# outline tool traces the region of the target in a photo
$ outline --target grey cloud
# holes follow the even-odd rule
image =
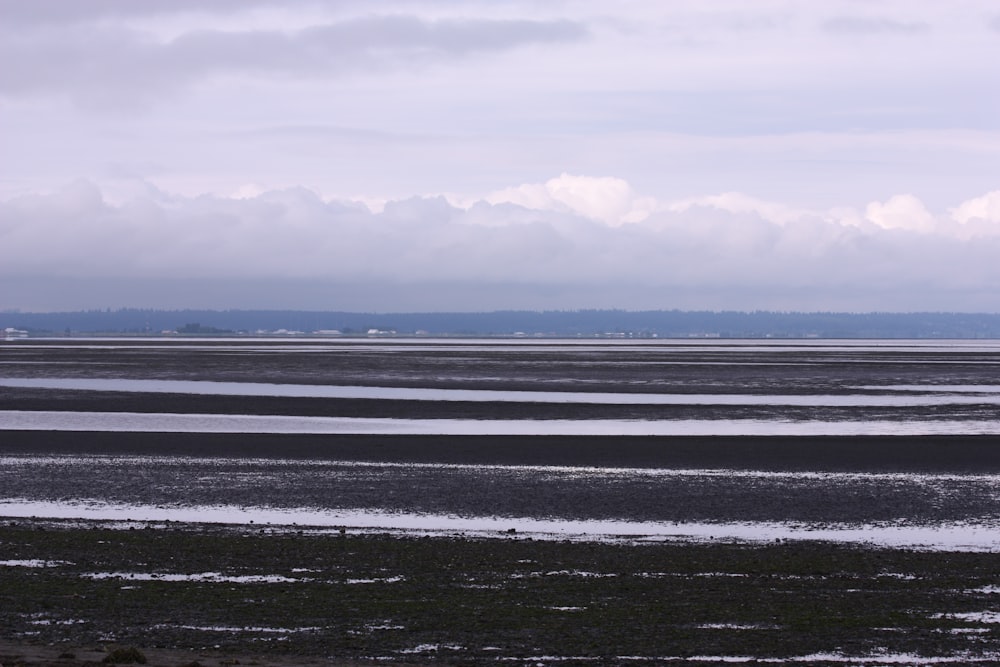
[[[404,56],[428,52],[458,55],[481,51],[499,51],[526,44],[579,40],[587,35],[584,25],[567,20],[545,21],[515,20],[455,20],[428,22],[413,17],[389,16],[354,20],[341,23],[310,28],[303,31],[303,36],[314,46],[329,49],[332,53],[384,50]]]
[[[289,32],[200,30],[187,33],[167,43],[158,43],[135,31],[93,26],[82,29],[66,26],[7,33],[0,44],[0,60],[21,65],[0,71],[0,93],[19,93],[39,91],[69,92],[78,98],[134,98],[151,95],[219,73],[277,74],[295,77],[335,76],[346,71],[401,68],[479,53],[500,52],[531,44],[573,41],[585,38],[588,30],[581,24],[569,21],[485,20],[453,20],[429,21],[407,16],[371,16]]]
[[[787,15],[779,14],[751,15],[741,15],[737,14],[730,17],[722,18],[721,24],[730,29],[739,32],[747,32],[770,31],[783,28],[787,25],[788,21]]]
[[[839,34],[856,34],[860,35],[871,34],[916,34],[930,31],[930,25],[920,22],[900,21],[882,17],[877,18],[850,16],[839,16],[827,20],[822,23],[823,30],[830,33]]]
[[[7,24],[15,24],[24,26],[85,23],[112,18],[144,17],[175,13],[192,12],[221,14],[247,10],[259,6],[274,5],[276,0],[213,0],[209,3],[202,0],[41,0],[0,0],[0,15]]]
[[[297,307],[332,307],[319,296],[348,286],[355,299],[367,294],[371,303],[353,303],[351,308],[374,309],[401,308],[399,285],[435,287],[425,298],[415,286],[408,293],[409,309],[448,308],[441,300],[446,293],[452,308],[525,307],[658,307],[648,300],[658,294],[700,295],[702,307],[782,307],[815,310],[855,303],[857,308],[877,308],[873,294],[885,299],[883,308],[945,308],[956,299],[1000,290],[995,258],[1000,252],[1000,235],[964,240],[896,231],[859,229],[808,218],[779,227],[752,213],[736,214],[701,205],[681,212],[660,212],[642,224],[610,227],[569,214],[481,203],[465,211],[439,198],[416,198],[392,202],[379,214],[350,203],[325,202],[304,188],[270,192],[253,199],[160,197],[150,192],[120,205],[109,205],[94,186],[82,181],[53,195],[36,195],[0,203],[0,282],[70,286],[113,282],[151,285],[147,301],[91,305],[179,306],[192,281],[227,286],[230,303],[198,304],[216,307],[252,307],[260,284],[276,294],[297,285]],[[728,295],[729,303],[706,301],[714,293]],[[989,306],[983,301],[966,305],[970,308]],[[257,307],[278,305],[257,301]]]
[[[117,87],[138,89],[141,85],[143,72],[150,72],[151,50],[135,33],[94,28],[83,31],[61,29],[47,30],[41,39],[33,32],[7,34],[0,37],[0,60],[19,63],[19,67],[8,67],[0,70],[0,94],[33,92],[42,90],[103,91],[113,83]]]

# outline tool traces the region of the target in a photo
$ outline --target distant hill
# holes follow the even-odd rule
[[[374,313],[256,310],[163,310],[123,309],[52,313],[0,312],[0,328],[26,331],[31,335],[102,334],[156,334],[179,331],[181,335],[222,335],[266,333],[289,334],[322,332],[328,335],[382,335],[606,337],[649,337],[672,338],[705,337],[738,338],[1000,338],[1000,314],[978,313],[884,313],[689,311],[669,310],[647,311],[594,310],[558,311],[504,311],[473,313]]]

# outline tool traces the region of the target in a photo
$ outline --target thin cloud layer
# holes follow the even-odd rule
[[[489,52],[503,51],[527,44],[579,40],[587,35],[584,27],[571,21],[491,20],[451,20],[429,21],[413,16],[367,16],[292,31],[195,29],[163,42],[147,31],[101,26],[82,31],[74,26],[7,34],[0,45],[0,60],[30,65],[0,70],[0,95],[66,91],[77,100],[92,101],[97,98],[128,103],[218,75],[243,76],[279,76],[327,78],[351,73],[406,68]]]
[[[917,21],[903,21],[880,17],[838,16],[825,20],[822,25],[823,29],[832,33],[867,35],[899,34],[904,35],[925,32],[931,28],[928,24]]]
[[[9,23],[21,26],[44,25],[58,23],[89,23],[113,17],[155,16],[180,12],[203,11],[224,13],[272,3],[272,0],[214,0],[210,4],[199,0],[147,0],[141,3],[128,0],[91,0],[67,3],[63,0],[34,0],[30,3],[19,0],[0,0],[0,11]]]

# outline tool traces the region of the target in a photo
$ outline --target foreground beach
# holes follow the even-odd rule
[[[253,654],[261,664],[282,656],[340,661],[549,664],[712,662],[739,656],[797,664],[874,663],[907,655],[972,662],[997,660],[996,610],[998,554],[881,549],[816,542],[769,544],[654,543],[645,545],[536,540],[510,533],[486,539],[457,535],[435,537],[305,528],[55,521],[9,520],[0,529],[3,548],[0,624],[4,637],[38,645],[84,647],[92,660],[102,646],[168,647],[223,660],[227,654]]]

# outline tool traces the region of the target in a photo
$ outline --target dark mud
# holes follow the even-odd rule
[[[1000,436],[984,435],[954,436],[717,436],[493,436],[250,434],[0,431],[0,454],[81,454],[314,459],[324,461],[353,461],[487,465],[539,465],[638,468],[717,469],[775,471],[990,473],[1000,472]]]
[[[630,546],[532,541],[514,536],[485,540],[455,537],[428,539],[299,531],[263,533],[263,529],[137,523],[132,530],[110,530],[102,524],[19,521],[0,526],[0,542],[6,562],[44,560],[45,567],[0,565],[0,636],[21,642],[92,647],[111,644],[167,649],[216,649],[262,655],[455,664],[536,664],[559,658],[559,664],[616,663],[626,656],[661,664],[702,656],[749,656],[780,659],[822,654],[855,657],[888,654],[991,656],[1000,646],[995,624],[962,614],[994,608],[1000,555],[968,553],[937,554],[808,543],[768,545],[706,544]],[[823,664],[820,658],[798,664]]]

